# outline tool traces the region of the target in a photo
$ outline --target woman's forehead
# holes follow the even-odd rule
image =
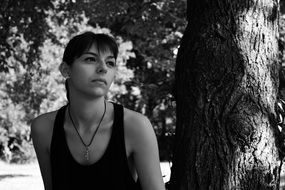
[[[112,48],[108,46],[110,45],[104,44],[99,44],[99,46],[95,43],[94,43],[89,47],[91,48],[86,49],[83,54],[88,53],[93,53],[97,55],[110,55],[114,56],[114,54],[111,49]]]

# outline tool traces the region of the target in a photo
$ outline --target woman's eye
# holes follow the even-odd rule
[[[84,59],[86,60],[85,61],[89,62],[93,62],[97,60],[93,57],[88,57]]]
[[[113,61],[107,61],[107,65],[113,67],[117,66],[115,65],[117,64]]]

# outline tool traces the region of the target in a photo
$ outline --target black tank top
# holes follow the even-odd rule
[[[123,106],[114,103],[114,119],[110,141],[104,154],[98,161],[91,165],[81,165],[74,159],[68,147],[63,126],[64,125],[66,105],[59,109],[55,119],[50,151],[52,175],[52,184],[53,190],[96,190],[102,189],[103,190],[112,190],[116,189],[121,190],[140,190],[139,184],[135,182],[129,170],[125,147],[123,113]]]

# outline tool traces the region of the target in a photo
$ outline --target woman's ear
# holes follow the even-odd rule
[[[71,74],[70,67],[66,62],[62,62],[59,67],[59,69],[64,78],[70,78],[70,72]]]

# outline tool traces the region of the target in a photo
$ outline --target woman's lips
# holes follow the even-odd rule
[[[107,81],[104,79],[99,79],[101,78],[97,79],[93,79],[91,82],[104,83],[106,85],[107,85]]]

